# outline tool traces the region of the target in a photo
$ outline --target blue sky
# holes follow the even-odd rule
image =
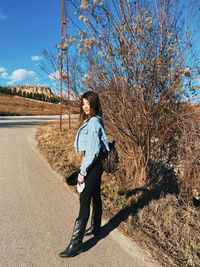
[[[0,86],[10,86],[24,84],[38,84],[51,87],[55,86],[55,82],[50,79],[37,65],[42,49],[47,48],[54,48],[56,44],[60,43],[61,33],[62,0],[16,0],[0,0]],[[73,27],[68,26],[69,34]]]
[[[42,71],[38,65],[38,60],[41,55],[42,48],[53,49],[61,40],[61,24],[62,4],[62,0],[0,0],[0,86],[9,86],[25,84],[36,85],[43,85],[59,91],[59,87],[47,74]],[[68,36],[72,35],[73,36],[76,30],[72,24],[68,20]],[[73,16],[74,11],[68,3],[68,13]],[[73,52],[71,49],[69,53]]]

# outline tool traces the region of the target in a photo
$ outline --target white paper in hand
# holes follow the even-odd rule
[[[85,186],[85,182],[81,183],[78,182],[77,185],[77,191],[80,193],[84,190]]]

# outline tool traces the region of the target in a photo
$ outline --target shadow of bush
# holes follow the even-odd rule
[[[118,195],[123,196],[127,199],[132,198],[135,194],[141,193],[139,197],[130,201],[130,204],[124,207],[116,214],[110,219],[108,223],[111,223],[115,228],[119,226],[121,222],[126,221],[130,215],[133,216],[137,214],[138,210],[149,204],[153,200],[157,200],[162,197],[166,196],[168,194],[178,194],[179,190],[178,188],[177,177],[173,170],[152,161],[150,161],[148,165],[148,171],[147,182],[145,187],[136,188],[131,190],[122,190],[118,191]]]

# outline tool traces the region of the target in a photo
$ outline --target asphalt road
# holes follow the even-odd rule
[[[62,181],[61,176],[52,171],[44,158],[37,149],[37,144],[34,138],[37,126],[50,120],[60,119],[58,116],[45,116],[35,117],[0,117],[0,267],[32,267],[30,266],[38,267],[63,266],[72,267],[130,267],[150,267],[158,265],[149,261],[135,243],[126,238],[104,221],[102,237],[98,238],[84,238],[84,246],[85,252],[73,258],[67,259],[63,259],[58,256],[59,252],[66,248],[70,240],[74,222],[78,214],[79,203],[78,198]]]

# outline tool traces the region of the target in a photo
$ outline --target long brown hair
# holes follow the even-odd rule
[[[98,115],[102,116],[102,108],[101,106],[99,97],[97,93],[92,91],[87,91],[89,92],[84,93],[81,98],[80,109],[80,121],[83,122],[84,120],[88,120],[88,122],[91,117]],[[82,107],[83,105],[83,99],[85,99],[89,102],[90,108],[90,112],[89,116],[85,114],[85,113]]]

